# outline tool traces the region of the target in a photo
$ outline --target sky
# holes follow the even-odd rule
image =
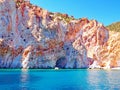
[[[67,13],[68,15],[73,16],[76,18],[80,18],[85,17],[91,20],[92,19],[94,19],[102,23],[106,26],[112,24],[112,23],[120,21],[120,0],[30,0],[31,3],[40,7],[49,10],[47,11],[56,12]]]

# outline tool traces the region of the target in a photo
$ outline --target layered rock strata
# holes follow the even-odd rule
[[[77,19],[73,17],[66,14],[54,13],[49,12],[46,10],[36,6],[32,5],[29,0],[26,1],[22,0],[0,0],[0,68],[56,68],[54,67],[63,68],[98,68],[105,67],[109,68],[115,66],[111,64],[113,64],[114,60],[112,58],[108,60],[108,58],[102,56],[104,53],[101,52],[107,52],[107,54],[110,50],[106,51],[108,47],[108,43],[109,44],[113,42],[107,42],[109,38],[109,33],[107,29],[100,23],[94,20],[89,20],[85,18]],[[116,60],[120,58],[118,56]]]

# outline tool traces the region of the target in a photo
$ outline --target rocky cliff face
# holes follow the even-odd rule
[[[63,68],[97,68],[104,67],[111,68],[107,66],[113,66],[110,64],[113,64],[114,60],[110,58],[110,59],[107,58],[102,56],[104,53],[101,52],[107,52],[107,56],[109,54],[108,45],[109,44],[113,42],[107,42],[109,38],[109,33],[107,29],[101,24],[94,20],[89,20],[85,18],[79,19],[75,19],[71,17],[66,14],[54,13],[48,12],[48,11],[33,5],[29,1],[19,0],[0,0],[0,67],[3,68],[52,68],[56,67]],[[116,59],[120,59],[119,57]],[[106,63],[108,64],[104,64],[104,62]]]
[[[118,67],[120,67],[120,33],[114,32],[113,31],[111,32],[110,30],[109,35],[110,36],[108,40],[108,41],[105,46],[99,47],[97,49],[96,53],[96,57],[95,57],[98,61],[99,59],[99,63],[100,67],[102,67],[106,69]],[[92,66],[94,67],[94,63]]]

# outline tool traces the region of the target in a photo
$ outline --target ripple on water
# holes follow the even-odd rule
[[[0,69],[0,89],[3,90],[23,90],[120,90],[120,71],[116,71],[110,70],[111,71],[99,70],[88,70],[85,69],[81,70],[31,70],[25,71],[17,70],[1,71]]]

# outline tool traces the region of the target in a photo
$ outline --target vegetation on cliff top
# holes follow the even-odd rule
[[[73,16],[68,16],[68,14],[55,13],[55,17],[59,17],[59,19],[66,21],[66,22],[70,22],[72,20],[76,19]],[[61,17],[61,18],[60,18]]]
[[[107,29],[111,31],[120,32],[120,22],[115,22],[117,23],[114,23],[106,27]]]
[[[74,20],[76,19],[72,16],[67,15],[69,14],[63,14],[58,12],[54,13],[50,12],[49,13],[51,17],[51,18],[55,19],[56,17],[60,20],[62,20],[68,23],[72,20]],[[27,6],[33,9],[35,6],[35,10],[33,11],[36,11],[37,13],[41,12],[37,10],[39,9],[39,10],[43,9],[39,7],[31,4],[29,1],[19,0],[14,0],[16,4],[16,8],[23,7]]]

